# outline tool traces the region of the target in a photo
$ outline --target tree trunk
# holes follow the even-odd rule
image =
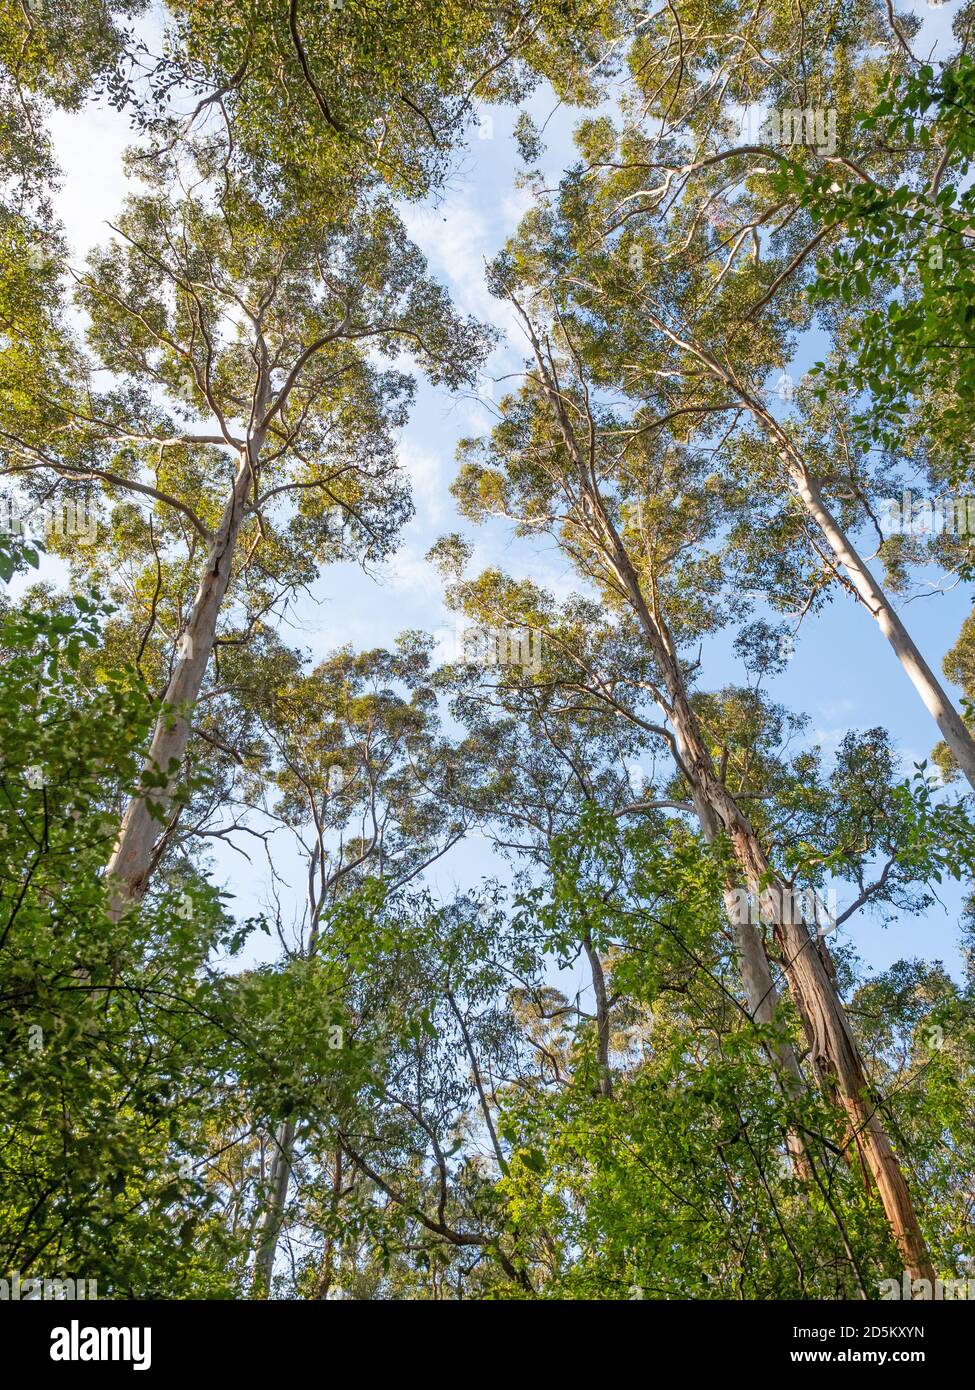
[[[637,576],[608,518],[604,518],[615,544],[614,565],[631,598],[667,687],[675,735],[696,797],[704,801],[728,835],[748,888],[761,904],[783,954],[785,975],[809,1040],[817,1080],[828,1095],[837,1095],[850,1120],[851,1134],[874,1181],[891,1230],[912,1278],[935,1278],[906,1181],[870,1094],[864,1067],[843,1006],[818,945],[803,922],[795,922],[792,890],[777,877],[745,814],[717,776],[688,697],[668,632],[660,617],[651,614],[644,601]],[[748,950],[749,970],[755,970],[757,953]]]
[[[735,884],[728,882],[724,892],[725,907],[731,926],[749,1015],[757,1024],[766,1025],[773,1022],[781,998],[772,976],[762,936],[757,926],[742,916]],[[782,1039],[774,1049],[788,1093],[795,1094],[805,1086],[805,1080],[793,1047]],[[705,838],[710,845],[717,838],[718,828],[715,815],[706,801],[692,788],[695,810]]]
[[[892,1234],[912,1278],[936,1278],[906,1181],[870,1094],[865,1070],[843,1006],[818,945],[802,922],[795,922],[792,893],[774,871],[747,818],[716,773],[697,720],[689,702],[686,684],[667,624],[661,614],[647,605],[638,575],[603,501],[598,484],[572,428],[562,394],[553,380],[534,330],[524,314],[545,394],[553,407],[594,535],[613,574],[623,590],[646,637],[668,695],[669,711],[684,773],[695,801],[727,834],[747,886],[763,906],[783,955],[785,976],[809,1040],[817,1080],[829,1096],[837,1095],[850,1121],[851,1135],[875,1184]],[[749,950],[750,969],[755,964],[755,953]]]
[[[126,806],[116,843],[105,873],[114,880],[109,912],[114,921],[144,893],[155,865],[154,851],[160,832],[160,820],[149,812],[149,798],[165,812],[171,804],[177,770],[188,744],[192,708],[200,692],[215,642],[217,620],[229,583],[256,453],[253,447],[240,460],[232,492],[209,550],[205,570],[181,638],[176,665],[164,697],[165,707],[156,722],[145,765],[147,771],[164,775],[167,781],[147,795],[134,795]]]
[[[260,1227],[254,1274],[254,1292],[257,1297],[268,1298],[290,1178],[296,1124],[292,1119],[279,1124],[275,1133],[275,1146],[268,1178],[265,1213]]]
[[[597,1059],[598,1073],[597,1094],[611,1100],[613,1096],[612,1074],[609,1062],[610,1042],[610,1010],[602,962],[588,934],[582,942],[590,965],[595,999],[597,1034]]]
[[[675,344],[704,364],[715,378],[730,389],[775,442],[780,457],[807,512],[826,539],[837,562],[846,570],[854,589],[881,630],[936,723],[946,743],[968,781],[975,788],[975,741],[933,671],[928,665],[883,590],[823,500],[820,488],[788,433],[760,401],[738,379],[732,370],[700,345],[671,330],[651,312],[648,320]]]
[[[314,1297],[318,1300],[327,1300],[334,1279],[335,1245],[333,1233],[330,1229],[325,1241],[318,1281]],[[332,1190],[330,1200],[330,1214],[334,1223],[341,1194],[343,1175],[343,1156],[341,1146],[336,1146],[332,1178]]]
[[[843,565],[855,589],[881,630],[936,723],[947,745],[970,784],[975,788],[975,741],[943,688],[920,652],[893,606],[840,525],[823,502],[819,487],[804,465],[798,466],[793,462],[792,468],[796,489],[807,510],[827,539],[838,561]]]
[[[730,922],[749,1016],[760,1025],[773,1024],[781,998],[772,976],[765,945],[758,927],[742,915],[736,885],[729,881],[724,890],[725,909]],[[773,1045],[771,1057],[780,1087],[786,1096],[795,1097],[804,1091],[807,1084],[793,1046],[784,1038],[779,1038]],[[692,787],[692,798],[703,835],[710,845],[716,840],[719,828],[715,814],[698,789]],[[806,1180],[812,1175],[803,1140],[796,1132],[787,1134],[786,1145],[796,1174]]]

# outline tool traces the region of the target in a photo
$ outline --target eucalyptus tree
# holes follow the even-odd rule
[[[48,224],[51,213],[51,196],[58,172],[45,122],[52,109],[76,111],[95,90],[120,92],[119,80],[128,38],[128,24],[146,10],[145,0],[28,0],[5,0],[0,10],[0,179],[5,216],[17,215]]]
[[[777,501],[783,530],[807,549],[818,571],[816,593],[838,584],[864,606],[888,640],[963,772],[975,785],[975,741],[856,544],[855,530],[869,521],[884,487],[854,442],[848,402],[834,397],[794,418],[777,407],[766,382],[774,370],[784,373],[798,331],[812,324],[812,308],[804,294],[815,254],[840,238],[843,215],[815,226],[803,201],[801,179],[822,181],[867,166],[896,187],[904,175],[933,177],[940,156],[934,144],[904,150],[873,130],[853,129],[853,118],[909,60],[882,7],[869,3],[850,11],[842,22],[792,26],[787,6],[762,9],[742,31],[729,13],[685,34],[677,11],[663,10],[640,32],[629,55],[635,91],[617,126],[608,116],[583,122],[578,138],[582,157],[551,200],[542,198],[521,242],[537,283],[552,283],[564,312],[598,323],[605,357],[594,371],[600,383],[622,388],[644,405],[640,428],[676,431],[679,439],[724,440],[754,481],[756,494]],[[817,112],[835,121],[841,144],[812,121]]]
[[[845,167],[832,181],[786,164],[779,178],[819,225],[837,225],[845,236],[819,258],[810,298],[829,309],[842,323],[840,350],[819,366],[820,390],[850,395],[859,408],[853,420],[859,442],[882,450],[920,456],[929,469],[931,484],[956,487],[971,483],[972,322],[975,317],[975,264],[971,229],[973,196],[968,177],[973,151],[971,112],[975,67],[967,50],[973,17],[969,5],[955,19],[960,47],[938,66],[915,61],[880,90],[859,117],[860,139],[920,151],[898,178],[874,162]],[[967,527],[955,538],[952,527],[934,532],[962,549],[962,565],[971,568]],[[886,549],[907,543],[893,534]]]
[[[348,521],[352,547],[367,558],[385,553],[410,504],[396,468],[394,429],[404,420],[412,379],[371,359],[411,349],[432,380],[455,385],[471,371],[483,343],[478,329],[454,316],[388,204],[373,201],[350,227],[268,216],[242,186],[227,186],[213,203],[203,195],[184,197],[163,185],[131,200],[110,243],[78,277],[78,300],[89,316],[88,349],[68,346],[35,385],[21,382],[0,426],[4,472],[38,491],[58,479],[69,489],[150,503],[153,515],[140,534],[154,553],[136,586],[148,626],[161,622],[177,646],[161,715],[149,746],[145,792],[128,805],[109,869],[119,883],[118,906],[142,892],[159,852],[160,817],[169,816],[175,777],[187,747],[192,710],[202,690],[226,603],[238,604],[244,628],[263,618],[284,593],[313,579],[318,561],[336,555],[335,527]],[[166,592],[164,563],[186,573],[196,590],[188,604]],[[140,532],[123,506],[119,520],[129,546]]]
[[[638,445],[635,451],[623,444],[629,474],[625,484],[631,502],[635,544],[644,546],[655,585],[666,571],[680,606],[672,610],[678,641],[689,641],[727,622],[729,609],[722,593],[720,561],[707,544],[733,500],[734,490],[723,486],[705,458]],[[549,673],[564,667],[554,685],[570,692],[565,703],[570,716],[581,712],[576,696],[582,695],[582,709],[605,707],[633,731],[665,748],[681,770],[683,753],[673,728],[637,709],[648,692],[660,692],[660,669],[656,652],[646,651],[642,668],[632,657],[632,635],[620,627],[607,629],[593,605],[582,605],[553,627],[545,598],[526,585],[522,593],[510,593],[491,576],[459,593],[480,614],[484,608],[524,613],[518,620],[540,628],[552,656]],[[462,508],[475,517],[491,511],[509,515],[526,532],[541,526],[552,527],[584,576],[602,579],[583,533],[563,520],[558,451],[535,427],[526,395],[520,403],[507,402],[493,445],[513,466],[514,487],[509,493],[493,468],[485,468],[477,446],[472,444],[456,488]],[[729,880],[727,898],[750,1008],[757,1022],[767,1024],[774,1016],[779,997],[758,932],[736,907],[735,886]],[[776,1054],[784,1085],[800,1085],[801,1073],[792,1048],[784,1043]],[[655,806],[689,809],[686,786],[636,809],[651,810]],[[627,436],[618,419],[602,418],[605,440]],[[701,825],[709,840],[717,835],[717,826],[705,809]],[[521,497],[521,488],[541,488],[538,495]],[[699,801],[692,808],[701,816]]]
[[[863,1207],[855,1173],[842,1162],[843,1128],[831,1107],[807,1091],[798,1102],[777,1089],[762,1056],[763,1040],[738,1001],[735,973],[720,931],[720,865],[685,837],[647,817],[628,824],[590,806],[570,833],[555,837],[551,877],[525,897],[524,924],[533,923],[550,951],[565,952],[583,916],[608,959],[616,1016],[613,1030],[614,1088],[609,1096],[598,1085],[600,1062],[591,1024],[580,1027],[568,999],[552,990],[522,998],[522,1017],[541,1059],[540,1074],[509,1088],[502,1109],[502,1135],[519,1137],[502,1190],[516,1208],[523,1240],[537,1247],[548,1297],[619,1299],[690,1297],[868,1296],[873,1277],[890,1267],[889,1236],[877,1210]],[[818,1136],[802,1181],[781,1152],[784,1133],[800,1116],[803,1129]]]
[[[489,692],[484,694],[485,673],[469,666],[451,678],[454,711],[491,756],[485,778],[465,795],[484,798],[486,835],[525,863],[547,865],[552,840],[569,829],[589,802],[624,825],[645,819],[665,841],[694,806],[670,756],[674,737],[652,708],[656,673],[632,626],[578,597],[559,606],[537,586],[489,573],[455,584],[450,595],[470,617],[499,630],[531,624],[542,639],[542,670],[492,667]],[[806,723],[746,687],[709,693],[697,686],[699,660],[686,668],[690,702],[719,776],[748,815],[798,910],[835,946],[838,933],[860,910],[926,912],[942,879],[972,872],[965,807],[935,804],[927,784],[910,789],[899,782],[896,755],[882,730],[848,735],[827,777],[816,751],[788,752]],[[658,473],[642,515],[641,543],[659,557],[654,573],[659,601],[671,603],[682,645],[695,647],[709,628],[699,625],[707,606],[700,581],[707,555],[694,562],[692,549],[701,542],[699,501],[716,493],[706,486],[698,496],[685,478],[681,514],[673,512],[667,487]],[[529,515],[526,478],[548,454],[538,437],[531,449],[519,449],[518,407],[508,402],[499,431],[519,469],[522,491],[499,485],[498,474],[472,462],[459,487],[467,504]],[[605,1070],[614,1009],[606,983],[612,964],[602,959],[582,918],[577,916],[581,944],[591,964],[598,1055]],[[797,1043],[762,1027],[755,1030],[796,1098],[804,1088]],[[755,981],[743,970],[750,1014],[761,1026],[776,1017],[781,960],[758,958],[770,995],[755,997]],[[741,895],[726,894],[739,957],[744,937],[761,951],[761,938],[742,911]],[[797,1170],[811,1176],[801,1134],[789,1141]],[[439,545],[440,558],[460,565],[464,552],[455,539]],[[746,627],[739,640],[746,660],[755,663],[757,634]],[[659,560],[681,554],[688,567],[680,580]],[[712,622],[720,620],[721,603],[711,594]],[[841,963],[840,980],[848,990],[854,979]],[[552,518],[552,496],[544,500],[545,515]],[[696,598],[696,613],[686,605],[688,593]],[[629,467],[636,476],[641,465],[631,457]]]
[[[407,887],[464,835],[467,822],[443,796],[444,768],[453,751],[439,734],[435,697],[429,685],[429,649],[417,635],[406,634],[395,651],[354,652],[345,647],[307,673],[296,660],[288,676],[250,700],[267,749],[267,763],[245,775],[242,793],[261,815],[291,834],[306,872],[307,893],[294,954],[307,961],[333,952],[327,924],[335,907],[369,882],[392,894]],[[291,1175],[298,1116],[291,1116],[275,1133],[255,1265],[256,1288],[266,1293],[270,1288]]]
[[[530,259],[525,284],[518,282],[518,264],[505,256],[495,268],[496,286],[519,312],[532,353],[524,386],[506,405],[490,440],[473,444],[455,489],[468,514],[507,513],[525,529],[542,526],[554,534],[610,605],[631,615],[656,669],[651,691],[672,732],[676,763],[706,839],[726,837],[739,874],[772,926],[790,993],[805,1028],[814,1075],[827,1094],[835,1092],[849,1119],[849,1142],[856,1145],[873,1180],[907,1268],[930,1271],[931,1266],[910,1191],[876,1103],[871,1100],[863,1060],[836,985],[830,955],[819,931],[812,935],[745,805],[729,790],[692,702],[686,660],[680,654],[697,615],[686,621],[682,603],[682,571],[695,582],[715,568],[715,556],[695,553],[694,542],[707,533],[706,507],[713,504],[713,489],[702,489],[702,511],[691,507],[684,522],[666,493],[647,488],[647,479],[667,447],[660,437],[604,407],[587,365],[600,349],[576,338],[577,317],[567,322],[559,297],[531,279]],[[739,945],[748,997],[766,995],[772,984],[766,956],[757,932],[743,929]],[[703,595],[705,628],[715,626],[714,600],[705,585]],[[534,293],[534,318],[527,312],[518,296]],[[728,878],[729,897],[737,885]]]
[[[621,29],[633,26],[625,6],[610,0],[583,0],[469,4],[456,0],[398,0],[377,9],[354,0],[322,4],[283,0],[218,9],[174,0],[167,7],[172,22],[165,52],[152,67],[152,102],[142,108],[144,128],[157,148],[205,130],[219,149],[219,158],[254,180],[278,205],[307,208],[335,198],[337,191],[371,182],[410,198],[423,197],[440,186],[451,167],[451,153],[484,102],[520,100],[544,78],[562,98],[577,106],[595,101],[602,81],[612,73]]]
[[[138,782],[138,745],[151,725],[152,708],[129,671],[102,663],[96,674],[83,674],[84,654],[98,647],[104,605],[79,597],[56,610],[3,600],[0,629],[2,655],[0,775],[4,812],[0,829],[0,981],[2,1073],[0,1093],[5,1139],[0,1166],[0,1253],[5,1269],[21,1271],[25,1279],[52,1275],[96,1281],[103,1296],[184,1295],[191,1284],[203,1296],[229,1292],[226,1268],[235,1247],[197,1176],[207,1156],[197,1131],[240,1051],[240,1023],[224,1005],[208,960],[212,952],[236,952],[248,928],[231,920],[211,886],[190,876],[166,885],[136,921],[112,922],[101,868],[115,832],[111,790]],[[192,921],[180,907],[193,903]]]
[[[973,478],[971,463],[972,321],[975,316],[975,262],[971,242],[972,191],[968,182],[972,147],[971,98],[974,65],[965,49],[972,19],[969,10],[959,15],[956,29],[964,42],[939,68],[917,63],[890,85],[860,118],[866,134],[892,144],[916,143],[930,153],[897,182],[872,166],[846,169],[842,182],[805,176],[789,164],[781,178],[799,196],[816,223],[837,223],[846,234],[843,242],[819,259],[811,297],[842,321],[841,347],[818,366],[819,392],[848,394],[857,405],[852,424],[858,442],[901,460],[906,476],[892,481],[879,550],[891,583],[907,588],[911,565],[932,563],[965,580],[973,574],[969,488]],[[969,726],[974,683],[969,675],[970,618],[945,661],[945,673],[962,687]],[[928,497],[917,513],[900,499],[919,474]],[[947,775],[958,769],[954,751],[947,742],[935,751]]]

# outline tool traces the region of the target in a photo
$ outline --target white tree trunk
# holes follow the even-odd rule
[[[263,1220],[259,1229],[258,1247],[255,1262],[255,1292],[265,1299],[269,1293],[290,1178],[296,1125],[292,1119],[279,1124],[275,1133],[275,1143],[266,1190],[266,1202]]]
[[[166,776],[166,785],[152,789],[148,797],[165,812],[171,803],[178,768],[187,748],[193,707],[199,694],[214,647],[218,616],[230,581],[235,550],[253,472],[254,451],[241,455],[232,493],[207,555],[206,567],[181,638],[176,664],[164,697],[165,706],[156,723],[146,760],[146,769]],[[154,850],[161,831],[160,820],[151,814],[145,795],[134,795],[127,804],[106,873],[114,880],[109,912],[114,921],[144,893],[154,866]]]
[[[827,539],[837,560],[842,564],[859,596],[893,649],[902,666],[936,723],[947,745],[970,784],[975,788],[975,741],[943,688],[920,652],[893,606],[844,531],[824,503],[818,485],[803,466],[795,475],[797,492],[809,513]]]
[[[882,631],[938,727],[964,775],[975,788],[975,741],[936,676],[927,664],[886,595],[823,500],[818,485],[788,433],[755,395],[740,382],[732,370],[701,345],[676,333],[651,312],[646,313],[649,321],[677,346],[703,364],[714,377],[731,390],[771,438],[802,503],[828,543],[837,562],[847,571],[851,584]]]

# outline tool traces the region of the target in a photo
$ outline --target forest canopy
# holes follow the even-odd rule
[[[603,0],[190,3],[186,0],[0,0],[0,1279],[86,1278],[103,1298],[187,1300],[868,1300],[975,1286],[975,439],[974,0],[900,11],[889,0],[625,3]]]

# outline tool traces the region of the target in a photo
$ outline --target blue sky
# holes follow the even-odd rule
[[[449,492],[457,440],[490,428],[491,415],[473,394],[456,396],[421,383],[411,421],[403,431],[399,453],[413,485],[416,515],[403,532],[399,550],[376,580],[367,578],[353,566],[330,567],[317,581],[312,599],[298,606],[299,629],[290,638],[319,657],[347,642],[359,647],[389,644],[404,628],[451,631],[454,619],[442,605],[440,579],[423,557],[436,537],[454,529],[466,533],[475,544],[474,568],[496,563],[516,575],[528,575],[560,595],[575,587],[570,568],[550,542],[513,541],[507,528],[497,523],[473,531],[457,516]],[[938,733],[872,619],[839,593],[823,612],[804,623],[796,652],[783,675],[770,685],[770,694],[810,716],[810,735],[829,754],[848,730],[882,725],[892,733],[906,769],[929,753]],[[511,133],[516,111],[492,109],[461,155],[445,190],[436,201],[402,209],[409,230],[428,257],[431,271],[447,285],[459,310],[494,323],[508,335],[489,361],[487,376],[499,377],[518,366],[525,351],[504,311],[484,287],[483,267],[515,229],[529,196],[514,184],[520,163]],[[55,148],[66,176],[58,207],[77,258],[107,234],[103,221],[117,211],[127,190],[120,156],[130,137],[124,117],[90,105],[78,114],[55,116],[52,125]],[[903,919],[884,930],[862,911],[844,928],[869,966],[880,969],[906,954],[940,958],[956,972],[959,893],[951,889],[923,919]],[[949,595],[919,599],[907,605],[904,618],[935,671],[972,605],[971,586],[961,586]],[[551,184],[574,156],[570,131],[580,113],[556,107],[550,92],[541,92],[527,105],[539,126],[548,120],[543,171]],[[477,839],[451,852],[431,875],[434,889],[447,894],[503,867]],[[222,851],[217,872],[235,894],[241,915],[249,915],[266,901],[263,874]],[[730,633],[708,644],[705,678],[708,687],[744,682],[747,676],[732,654]],[[926,21],[921,51],[947,32],[954,4],[932,8],[921,1],[912,7]],[[790,372],[797,378],[815,356],[814,343],[801,343]],[[300,902],[303,880],[295,862],[295,900]],[[503,390],[485,380],[480,389],[485,398]]]

